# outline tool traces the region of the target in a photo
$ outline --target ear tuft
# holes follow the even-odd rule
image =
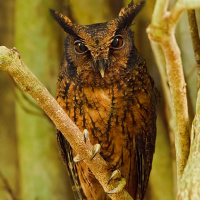
[[[132,23],[133,20],[138,13],[142,8],[144,5],[145,1],[141,1],[140,3],[136,4],[134,4],[133,0],[132,0],[130,4],[124,8],[122,8],[117,19],[118,21],[118,28],[121,29],[129,27]]]
[[[52,9],[49,9],[50,12],[53,17],[60,25],[64,30],[67,33],[71,35],[76,35],[75,31],[74,30],[74,26],[75,26],[69,18],[58,12]]]

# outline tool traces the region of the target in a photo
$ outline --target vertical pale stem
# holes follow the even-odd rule
[[[171,34],[161,45],[166,58],[167,72],[171,95],[171,100],[172,108],[174,113],[174,117],[173,122],[174,120],[175,134],[176,159],[177,161],[177,180],[180,181],[183,171],[186,165],[189,153],[190,142],[189,133],[188,114],[188,110],[186,94],[186,85],[183,72],[182,63],[180,55],[180,51],[176,42],[176,40],[174,34]]]

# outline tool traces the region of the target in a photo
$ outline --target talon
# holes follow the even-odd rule
[[[118,193],[122,191],[126,184],[126,180],[127,179],[123,178],[119,181],[119,185],[114,189],[108,192],[105,193],[110,194]]]
[[[110,178],[109,179],[107,184],[109,184],[112,179],[114,179],[121,178],[121,174],[120,170],[116,169],[118,170],[113,171],[113,172]]]
[[[73,161],[75,162],[79,162],[85,160],[79,157],[81,156],[78,154],[74,157]]]
[[[83,133],[84,135],[84,142],[86,143],[89,133],[87,130],[88,129],[84,129]]]
[[[92,155],[91,160],[95,159],[94,158],[97,154],[98,153],[100,152],[100,146],[101,148],[100,144],[96,144],[96,146],[95,144],[92,151]]]

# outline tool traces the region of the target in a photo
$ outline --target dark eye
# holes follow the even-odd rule
[[[87,51],[88,49],[82,42],[78,41],[76,41],[75,44],[75,51],[80,54],[81,54]]]
[[[115,36],[115,37],[112,42],[111,45],[112,48],[118,49],[122,47],[123,47],[124,43],[122,36],[119,35]]]

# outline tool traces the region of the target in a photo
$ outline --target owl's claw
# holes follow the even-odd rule
[[[80,155],[78,154],[74,157],[73,161],[76,163],[84,160],[85,159],[80,158]]]
[[[105,193],[109,194],[113,194],[118,193],[122,191],[126,184],[126,180],[127,179],[123,178],[119,181],[119,185],[114,189]]]
[[[100,146],[101,148],[100,144],[97,144],[93,146],[92,155],[91,160],[95,159],[94,158],[97,154],[98,153],[100,152]]]
[[[113,172],[110,178],[109,179],[107,184],[109,184],[111,180],[119,178],[121,178],[121,173],[119,169],[118,169],[114,171]]]
[[[108,181],[108,185],[109,184],[111,180],[116,179],[121,179],[119,182],[119,184],[116,188],[112,190],[107,192],[107,194],[111,194],[118,193],[121,191],[122,191],[126,184],[126,179],[121,177],[121,173],[119,169],[118,169],[114,171],[113,172],[111,176]]]
[[[84,137],[84,142],[86,143],[89,133],[87,129],[84,129],[83,133]]]

